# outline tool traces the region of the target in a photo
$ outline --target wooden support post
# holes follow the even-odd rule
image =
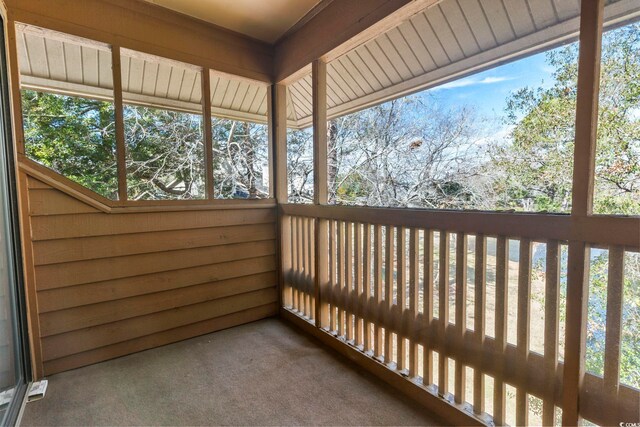
[[[22,110],[22,102],[20,88],[20,69],[18,61],[15,20],[9,19],[6,23],[7,45],[8,67],[12,106],[13,112],[12,116],[13,120],[13,135],[17,155],[25,155],[25,147],[23,121]]]
[[[276,140],[274,125],[268,127],[268,163],[269,185],[269,198],[275,198],[275,154]],[[273,123],[274,111],[274,104],[273,100],[274,96],[273,91],[271,86],[267,86],[267,119],[268,123]]]
[[[112,63],[113,81],[114,101],[115,123],[116,151],[118,182],[118,198],[120,202],[125,202],[127,199],[126,160],[126,151],[124,121],[124,111],[122,93],[122,84],[121,61],[120,47],[115,45],[111,47],[112,53]]]
[[[598,107],[600,72],[601,43],[604,8],[604,0],[594,0],[581,2],[580,33],[580,44],[576,116],[572,204],[572,215],[573,219],[587,217],[592,211]],[[562,425],[578,425],[580,418],[579,396],[584,376],[585,348],[588,294],[589,247],[584,241],[572,240],[569,244],[567,291],[565,350],[563,376],[563,405]]]
[[[314,161],[314,204],[327,204],[327,178],[327,95],[326,72],[326,63],[321,60],[315,60],[312,65],[312,91],[313,113],[313,139]]]
[[[270,155],[272,162],[270,172],[270,181],[272,185],[270,190],[275,197],[278,204],[285,204],[288,200],[287,178],[286,113],[286,85],[274,85],[269,88],[271,95],[268,99],[271,106],[269,118],[272,122],[270,127],[273,140]],[[280,267],[278,277],[280,301],[280,306],[293,306],[292,274],[291,270],[293,259],[291,252],[293,245],[293,234],[294,222],[291,217],[279,214],[278,223],[278,237],[279,241],[278,250],[279,263]]]
[[[286,204],[288,200],[287,175],[287,126],[286,117],[287,113],[286,100],[287,88],[283,85],[275,85],[272,87],[273,99],[273,115],[272,113],[274,140],[274,159],[275,177],[274,182],[275,186],[274,193],[278,204]]]
[[[314,172],[314,205],[327,204],[327,133],[326,129],[327,113],[326,64],[320,60],[315,60],[312,65],[313,134]],[[326,255],[328,251],[328,243],[326,237],[327,232],[326,221],[316,221],[315,258],[315,303],[317,308],[316,317],[316,326],[321,327],[328,327],[328,309],[327,302],[323,300],[322,289],[327,282],[326,271]]]
[[[212,199],[216,196],[214,195],[213,144],[211,114],[210,76],[210,69],[203,69],[201,78],[202,86],[203,125],[205,174],[205,191],[207,199]],[[270,97],[269,95],[267,104],[269,110],[271,110]],[[270,154],[269,158],[273,157]]]

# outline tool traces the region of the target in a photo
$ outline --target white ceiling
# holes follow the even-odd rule
[[[271,44],[276,41],[318,4],[322,0],[144,0],[151,3],[194,17],[249,36]]]

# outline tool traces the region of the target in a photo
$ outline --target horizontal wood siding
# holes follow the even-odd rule
[[[201,210],[105,213],[33,177],[27,176],[27,215],[32,256],[31,275],[37,302],[37,313],[31,313],[33,323],[38,325],[38,343],[41,350],[43,374],[48,375],[241,324],[277,314],[278,304],[276,265],[276,208],[266,206],[232,209],[205,209]]]

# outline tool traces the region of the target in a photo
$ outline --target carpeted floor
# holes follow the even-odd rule
[[[268,319],[49,377],[49,387],[45,399],[27,404],[22,422],[23,426],[40,425],[56,426],[69,425],[436,425],[437,421],[386,385],[341,356],[278,319]]]

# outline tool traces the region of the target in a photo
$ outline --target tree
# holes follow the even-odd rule
[[[508,100],[506,124],[514,127],[508,141],[495,147],[486,170],[499,170],[505,178],[496,189],[501,207],[523,210],[545,210],[566,212],[570,210],[571,196],[578,66],[578,44],[574,43],[547,53],[547,63],[554,68],[552,87],[524,88],[511,95]],[[596,179],[594,209],[595,213],[640,214],[640,84],[640,22],[606,33],[603,38],[596,160]]]
[[[261,198],[268,197],[269,193],[268,185],[263,185],[264,178],[263,169],[268,164],[267,141],[268,130],[266,125],[246,122],[238,122],[226,119],[212,118],[214,148],[214,175],[215,195],[222,198]]]
[[[115,151],[115,136],[114,109],[112,103],[88,99],[24,90],[22,94],[22,99],[26,155],[61,174],[108,198],[117,199],[117,165]]]
[[[476,121],[476,112],[471,108],[443,108],[436,97],[423,95],[399,99],[333,120],[330,125],[329,169],[330,173],[330,196],[338,203],[378,206],[443,208],[474,208],[486,200],[486,189],[478,173],[478,164],[469,161],[482,132]]]
[[[145,199],[181,199],[204,198],[204,148],[202,130],[202,117],[197,115],[147,107],[125,106],[124,112],[127,167],[127,188],[129,198],[134,200]]]

